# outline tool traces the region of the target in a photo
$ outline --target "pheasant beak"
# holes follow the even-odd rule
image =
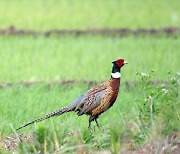
[[[128,64],[128,62],[126,61],[124,61],[123,64]]]

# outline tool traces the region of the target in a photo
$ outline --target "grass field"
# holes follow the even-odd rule
[[[37,37],[37,38],[26,36],[21,37],[1,36],[1,50],[0,57],[4,58],[0,61],[1,69],[0,81],[6,83],[16,83],[22,81],[44,81],[44,83],[38,83],[28,87],[18,84],[0,89],[0,131],[3,136],[7,136],[12,130],[31,120],[35,119],[55,110],[67,105],[82,93],[92,87],[87,84],[80,83],[70,85],[62,84],[58,85],[52,84],[51,86],[47,84],[53,81],[73,80],[78,81],[94,80],[100,82],[109,78],[112,66],[111,61],[120,57],[124,57],[130,63],[122,69],[122,84],[119,97],[112,109],[105,113],[100,118],[101,130],[96,129],[92,134],[87,130],[88,122],[88,117],[85,116],[81,117],[76,116],[75,113],[70,113],[28,127],[17,133],[35,133],[36,137],[35,141],[27,145],[20,146],[20,152],[34,151],[38,150],[46,152],[60,151],[69,153],[78,150],[78,149],[87,152],[106,150],[115,153],[121,149],[126,142],[131,143],[125,148],[133,150],[136,147],[142,144],[162,139],[171,134],[180,130],[179,120],[180,116],[179,109],[180,105],[179,98],[179,59],[179,38],[159,36],[159,37],[146,36],[117,38],[96,36],[96,37],[89,36],[73,37],[75,36],[59,37]],[[162,84],[152,85],[149,81],[158,79],[167,83]],[[156,71],[146,77],[136,73],[138,72],[148,73],[152,70]],[[126,86],[125,81],[137,81],[136,85],[130,84],[130,89]],[[153,99],[153,109],[150,113],[149,96]],[[168,90],[167,95],[162,89]],[[154,118],[150,118],[151,113]]]
[[[112,64],[111,62],[121,57],[128,61],[128,65],[122,68],[121,75],[122,77],[119,97],[113,107],[109,110],[101,115],[99,119],[100,129],[97,128],[94,123],[91,131],[88,130],[88,116],[83,116],[79,117],[74,113],[68,113],[61,116],[52,118],[37,124],[29,126],[15,133],[34,136],[30,143],[20,142],[16,152],[19,153],[100,153],[137,152],[141,145],[143,150],[148,150],[147,144],[155,146],[155,153],[161,153],[163,149],[167,150],[180,148],[180,122],[180,66],[180,39],[179,35],[160,35],[130,35],[122,37],[104,35],[66,35],[58,36],[52,35],[47,37],[43,36],[17,35],[3,35],[3,32],[0,37],[0,153],[7,153],[1,150],[4,138],[11,135],[12,131],[23,124],[69,104],[77,97],[96,83],[100,83],[110,78]],[[146,0],[148,1],[138,0],[131,1],[123,0],[120,1],[116,0],[107,1],[99,0],[75,0],[62,0],[58,1],[54,0],[40,0],[33,2],[29,0],[23,0],[21,1],[15,0],[10,1],[0,0],[0,28],[7,28],[10,26],[27,30],[33,30],[42,31],[56,29],[75,29],[128,28],[132,29],[141,28],[152,28],[179,27],[180,23],[180,13],[179,0],[158,0]]]
[[[126,147],[131,150],[140,144],[159,140],[164,138],[169,134],[179,131],[180,127],[179,122],[180,114],[179,109],[180,105],[179,98],[179,94],[180,90],[178,85],[179,75],[173,76],[175,78],[169,78],[169,84],[152,85],[149,81],[153,79],[153,75],[150,73],[150,78],[139,75],[135,76],[138,83],[129,90],[125,86],[123,81],[120,91],[120,95],[114,106],[107,112],[102,115],[99,120],[101,126],[101,130],[96,129],[91,133],[87,130],[88,122],[88,117],[84,116],[80,117],[76,116],[75,113],[70,113],[48,120],[42,122],[37,125],[30,126],[18,132],[19,133],[35,133],[37,140],[20,148],[21,152],[33,151],[37,150],[51,152],[55,152],[54,149],[67,152],[81,150],[85,152],[90,152],[98,150],[110,150],[115,153],[124,147],[126,143],[131,144]],[[12,127],[16,128],[25,123],[31,120],[62,107],[70,103],[78,96],[89,88],[88,86],[83,84],[75,85],[52,85],[50,86],[42,84],[36,84],[29,87],[28,88],[20,85],[15,85],[12,87],[8,87],[0,89],[0,99],[1,97],[0,110],[1,113],[0,118],[0,131],[3,136],[7,136],[12,131]],[[153,107],[153,111],[150,110],[149,97],[152,97]],[[167,93],[162,89],[168,89]],[[80,146],[85,146],[84,148]]]
[[[180,71],[179,68],[180,62],[178,58],[180,55],[180,38],[167,37],[160,37],[142,36],[137,38],[132,36],[122,38],[116,37],[118,38],[104,37],[98,36],[94,37],[90,36],[75,37],[71,36],[63,37],[36,37],[38,38],[30,37],[12,37],[4,36],[0,38],[1,43],[0,46],[1,50],[0,55],[3,58],[0,62],[1,69],[0,76],[0,82],[16,82],[26,80],[40,80],[44,81],[59,80],[93,80],[102,81],[107,79],[111,70],[111,62],[116,59],[122,57],[128,61],[129,65],[122,71],[123,79],[128,80],[132,80],[138,70],[146,73],[153,69],[157,72],[156,77],[161,80],[167,79],[167,72],[171,71],[173,73]]]
[[[173,0],[173,4],[171,0],[145,0],[147,1],[139,0],[135,0],[131,1],[123,0],[120,1],[116,0],[111,0],[107,1],[101,0],[77,0],[75,1],[71,0],[65,1],[67,0],[51,0],[43,1],[45,0],[40,0],[33,2],[33,4],[31,0],[24,0],[20,1],[14,0],[10,1],[4,0],[0,0],[0,19],[1,27],[5,28],[12,25],[16,26],[17,28],[40,29],[40,30],[53,29],[76,29],[99,28],[117,28],[121,27],[126,28],[144,28],[157,27],[155,28],[174,26],[178,27],[180,24],[180,13],[179,0]]]

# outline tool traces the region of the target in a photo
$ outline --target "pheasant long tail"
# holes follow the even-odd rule
[[[66,106],[68,107],[64,107],[60,109],[45,115],[45,116],[42,117],[32,121],[16,129],[17,130],[21,129],[27,126],[32,124],[37,123],[46,119],[51,118],[51,117],[60,115],[67,112],[71,111],[70,107]]]

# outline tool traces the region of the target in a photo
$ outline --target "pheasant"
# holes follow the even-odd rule
[[[61,115],[68,112],[72,111],[77,112],[77,115],[80,116],[84,114],[88,115],[90,116],[89,121],[89,129],[91,126],[91,121],[95,121],[97,126],[99,127],[98,121],[97,120],[100,114],[101,114],[111,107],[114,103],[115,102],[118,95],[120,84],[120,78],[121,76],[120,71],[123,66],[128,63],[123,59],[119,59],[117,60],[112,62],[113,64],[111,76],[111,78],[107,81],[97,86],[92,88],[80,96],[69,105],[53,112],[49,113],[42,117],[32,121],[16,129],[17,130],[27,126],[55,116]]]

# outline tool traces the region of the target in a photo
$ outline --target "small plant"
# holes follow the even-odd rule
[[[111,144],[112,153],[116,154],[117,153],[119,152],[121,145],[121,141],[122,137],[121,139],[124,130],[123,130],[122,126],[117,126],[110,129]]]
[[[177,123],[180,119],[179,114],[180,116],[179,107],[180,109],[180,104],[178,103],[179,91],[179,75],[174,76],[176,77],[170,78],[168,82],[154,82],[154,71],[149,72],[148,74],[144,73],[137,73],[138,81],[136,84],[137,89],[136,89],[139,94],[137,101],[139,116],[138,121],[139,119],[139,127],[141,131],[138,134],[138,139],[143,140],[147,139],[149,135],[150,136],[153,136],[154,133],[155,123],[162,122],[163,126],[164,125],[163,129],[164,129],[163,133],[172,132],[178,130],[179,127],[180,129],[180,124]]]

